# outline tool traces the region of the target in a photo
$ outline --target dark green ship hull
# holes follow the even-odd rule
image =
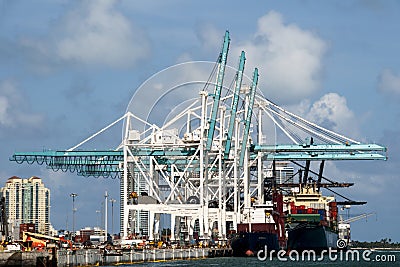
[[[328,250],[329,248],[336,249],[337,247],[338,233],[334,231],[330,228],[326,226],[311,224],[300,224],[295,228],[288,231],[288,236],[287,247],[289,251],[292,250],[302,251],[305,250],[312,250],[317,251]]]

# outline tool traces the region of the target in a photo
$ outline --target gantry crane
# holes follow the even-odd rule
[[[45,164],[49,169],[75,172],[84,176],[119,177],[121,190],[121,236],[126,237],[140,232],[146,223],[148,239],[156,239],[159,232],[161,214],[169,214],[171,233],[171,239],[180,238],[187,240],[194,237],[196,232],[201,239],[208,240],[212,237],[217,237],[221,240],[226,240],[229,229],[234,230],[244,217],[243,211],[252,207],[251,198],[256,194],[259,202],[263,202],[266,182],[266,170],[272,161],[305,161],[307,166],[312,162],[321,162],[318,180],[319,187],[336,186],[350,186],[345,183],[322,183],[324,162],[328,160],[386,160],[386,148],[377,144],[364,144],[324,128],[300,117],[282,108],[263,96],[258,87],[258,68],[254,69],[253,76],[249,86],[242,83],[245,69],[245,52],[242,51],[235,77],[233,89],[224,85],[224,75],[230,41],[228,30],[225,34],[222,50],[216,64],[218,68],[215,78],[215,87],[213,93],[207,92],[205,87],[198,92],[197,98],[184,107],[182,111],[172,118],[166,119],[162,125],[151,123],[129,111],[120,118],[71,149],[58,151],[26,152],[17,152],[10,159],[10,161]],[[113,150],[76,150],[83,144],[124,119],[123,139],[120,146]],[[265,142],[267,119],[287,138],[287,144],[271,143]],[[180,129],[187,129],[184,133],[175,129],[174,125],[180,125]],[[132,192],[136,197],[132,198]]]

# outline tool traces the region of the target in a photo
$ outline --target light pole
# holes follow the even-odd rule
[[[70,196],[71,198],[72,196],[72,212],[73,216],[72,229],[72,235],[75,236],[75,211],[76,213],[75,204],[75,198],[79,195],[75,193],[71,193]]]
[[[113,230],[114,220],[113,208],[114,204],[116,201],[115,199],[111,198],[110,200],[111,204],[112,218],[112,223],[111,221],[112,227],[111,234],[114,234]]]
[[[100,224],[100,218],[101,214],[100,216],[101,211],[100,210],[96,210],[97,216],[97,225],[96,225],[100,230],[99,222]]]
[[[105,196],[104,194],[105,200],[104,204],[105,202],[105,241],[107,241],[107,234],[108,228],[107,230],[108,221],[108,217],[107,210],[108,202],[107,204],[108,200],[108,193],[109,192],[105,191]]]

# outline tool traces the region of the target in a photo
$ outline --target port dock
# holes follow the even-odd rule
[[[0,266],[56,266],[60,267],[81,266],[98,266],[124,264],[147,262],[152,262],[174,260],[185,260],[206,258],[219,257],[228,257],[232,255],[232,250],[229,248],[178,248],[174,249],[144,249],[140,251],[135,250],[109,251],[97,249],[63,250],[58,250],[55,259],[51,252],[4,252],[0,253]]]
[[[283,199],[290,194],[302,194],[301,190],[319,192],[322,187],[349,187],[352,183],[336,182],[324,176],[325,161],[346,160],[387,160],[387,148],[377,144],[363,143],[302,118],[269,100],[258,86],[259,70],[255,67],[251,75],[245,75],[245,51],[241,51],[238,69],[226,66],[231,37],[226,30],[223,40],[222,49],[215,63],[191,62],[176,65],[161,71],[144,82],[135,92],[124,115],[68,150],[51,150],[27,152],[15,152],[10,160],[20,164],[45,164],[49,169],[75,172],[80,176],[89,177],[120,178],[120,239],[134,243],[135,247],[162,241],[182,243],[186,246],[195,244],[231,246],[237,255],[254,255],[260,247],[279,249],[296,242],[286,240],[300,235],[289,235],[288,224],[313,223],[319,226],[319,220],[336,234],[338,211],[336,203],[322,206],[317,197],[308,203],[293,196],[290,202]],[[148,250],[106,254],[82,250],[58,255],[58,262],[68,266],[76,262],[84,264],[165,260],[217,256],[220,250],[200,249]],[[123,121],[122,139],[118,148],[90,150],[87,146],[96,136]],[[338,203],[345,205],[363,204],[345,197],[346,201]],[[194,81],[192,75],[182,75],[193,69],[200,70]],[[107,239],[107,205],[105,205],[104,233]],[[72,239],[71,243],[87,241]],[[74,208],[75,194],[71,193]],[[319,172],[311,170],[319,165]],[[231,240],[234,234],[239,234],[238,238]],[[324,203],[334,203],[330,199]],[[108,196],[106,191],[104,204]],[[298,174],[298,182],[294,180]]]

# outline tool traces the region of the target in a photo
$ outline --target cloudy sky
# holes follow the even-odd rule
[[[13,175],[27,178],[34,175],[41,177],[52,193],[52,223],[56,229],[71,227],[71,192],[77,193],[76,228],[97,225],[104,193],[107,189],[111,198],[119,198],[119,180],[97,178],[82,178],[69,173],[52,172],[39,165],[19,165],[8,160],[15,151],[39,151],[43,149],[67,149],[123,115],[132,96],[138,87],[152,75],[174,64],[192,60],[216,61],[226,29],[231,33],[230,65],[236,66],[241,50],[246,50],[246,68],[250,70],[257,66],[260,70],[260,88],[269,99],[295,113],[359,141],[382,144],[388,147],[389,160],[385,162],[330,162],[326,168],[327,175],[339,181],[356,182],[355,187],[340,191],[353,199],[368,202],[363,208],[350,208],[350,215],[374,211],[378,215],[353,223],[353,238],[359,240],[379,240],[387,237],[400,243],[400,233],[397,226],[400,210],[398,171],[400,164],[400,127],[399,123],[400,83],[400,63],[398,55],[400,44],[400,4],[396,1],[382,1],[366,0],[320,2],[316,1],[228,1],[116,1],[110,0],[90,1],[42,0],[33,2],[23,1],[0,0],[0,184]],[[120,143],[121,126],[111,131],[92,146],[102,149],[112,148]],[[115,215],[114,232],[118,229],[119,222]]]

